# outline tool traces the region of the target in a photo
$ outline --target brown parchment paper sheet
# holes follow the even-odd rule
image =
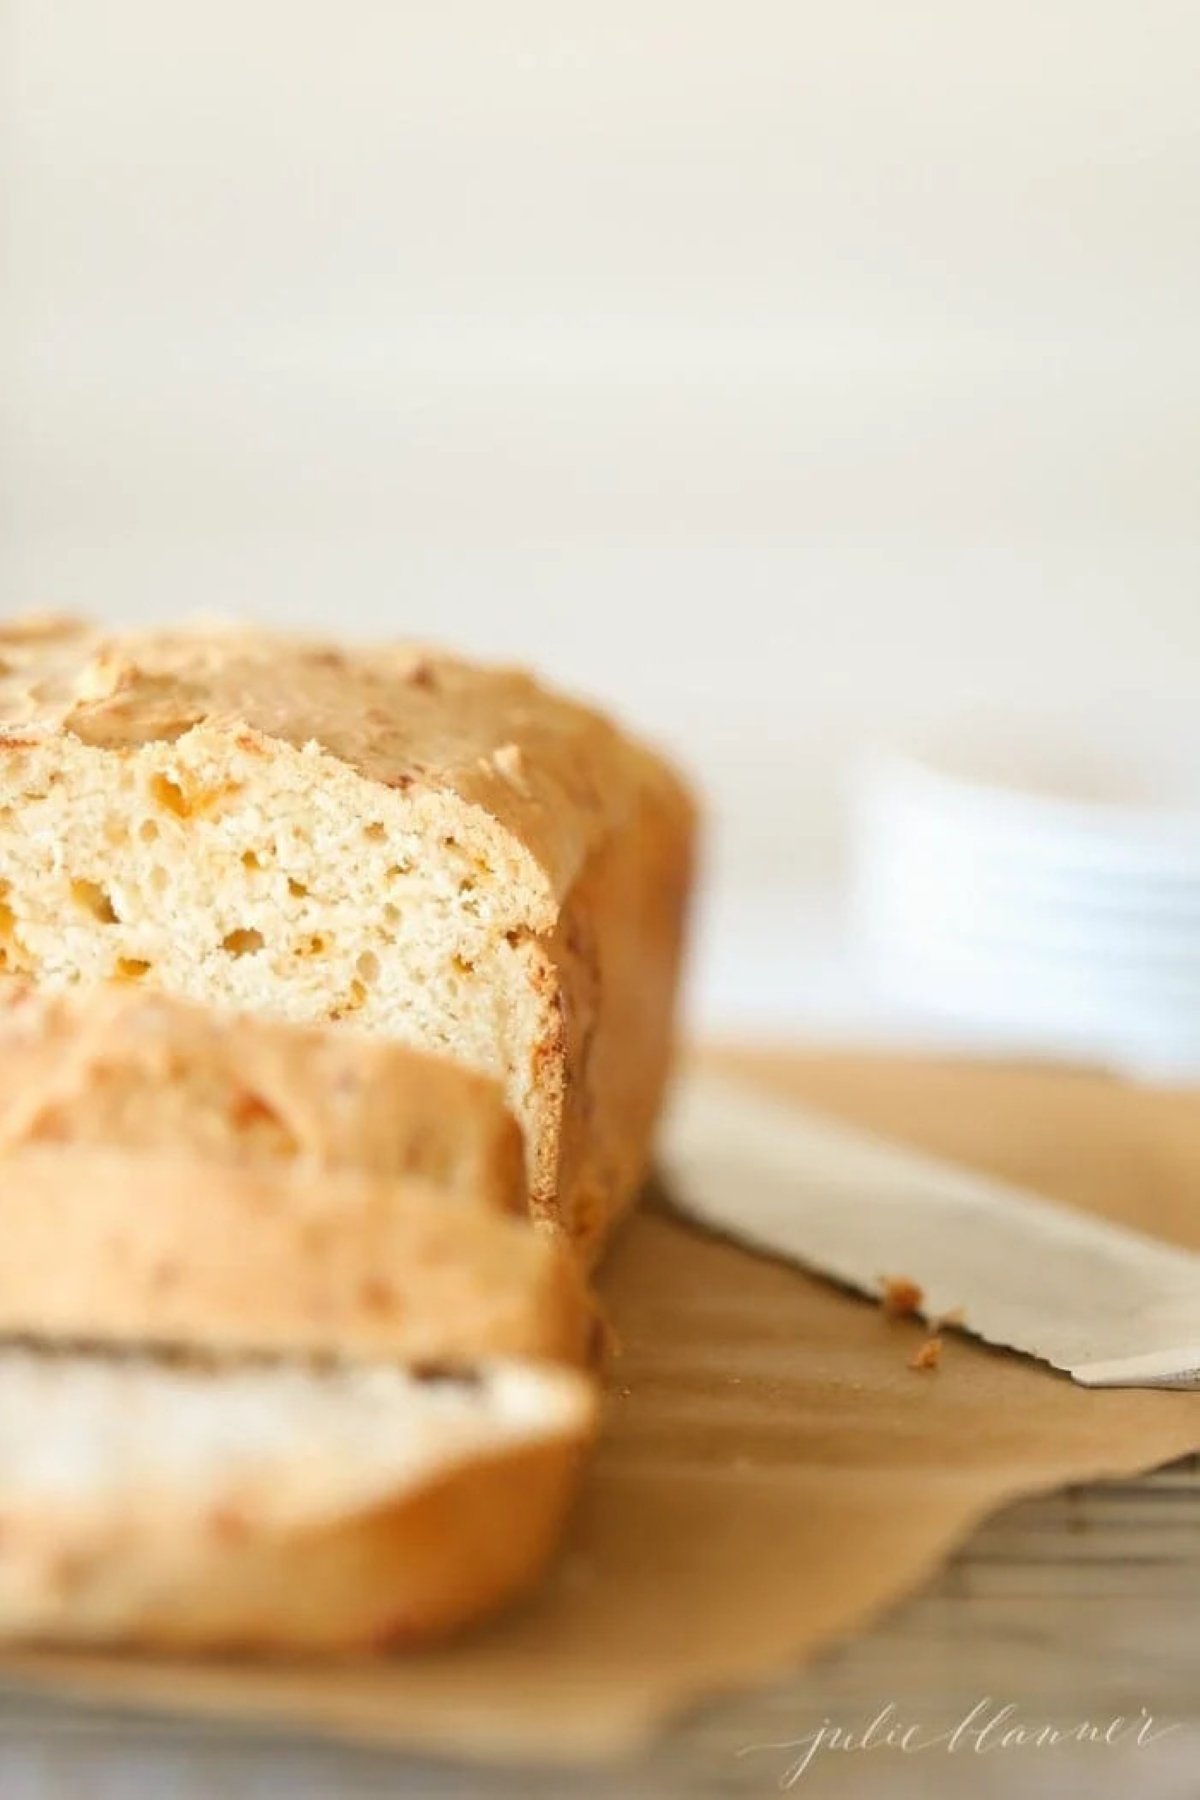
[[[602,1284],[624,1349],[614,1371],[608,1431],[590,1473],[561,1559],[538,1593],[503,1621],[433,1654],[332,1666],[266,1666],[29,1654],[0,1662],[0,1675],[103,1701],[193,1709],[489,1758],[595,1759],[632,1747],[665,1716],[704,1695],[762,1677],[854,1630],[924,1578],[981,1517],[1012,1498],[1068,1482],[1131,1474],[1200,1447],[1200,1393],[1086,1391],[1037,1364],[951,1336],[938,1371],[920,1375],[907,1366],[921,1329],[788,1268],[700,1234],[674,1218],[650,1211],[631,1221],[614,1250]],[[727,1065],[836,1114],[1200,1248],[1200,1107],[1194,1094],[1145,1090],[1096,1075],[876,1058],[736,1055]]]

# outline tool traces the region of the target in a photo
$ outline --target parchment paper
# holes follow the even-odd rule
[[[677,1084],[659,1142],[660,1173],[680,1211],[700,1225],[757,1251],[785,1259],[897,1309],[897,1297],[934,1327],[952,1318],[956,1328],[993,1346],[1021,1351],[1066,1372],[1084,1385],[1200,1387],[1200,1253],[1035,1191],[834,1119],[725,1074],[697,1069]]]
[[[852,1631],[920,1581],[984,1515],[1007,1500],[1060,1484],[1138,1471],[1200,1447],[1200,1393],[1082,1389],[1041,1365],[949,1337],[938,1369],[921,1374],[908,1367],[922,1327],[652,1211],[632,1220],[614,1251],[603,1285],[624,1349],[615,1371],[609,1425],[560,1562],[539,1593],[507,1619],[437,1654],[332,1667],[202,1665],[87,1656],[10,1656],[0,1674],[105,1700],[203,1710],[490,1758],[598,1759],[635,1745],[663,1717],[706,1694],[764,1676]],[[738,1068],[840,1115],[1183,1242],[1200,1244],[1200,1110],[1189,1094],[1151,1092],[1094,1076],[861,1059],[736,1059]]]

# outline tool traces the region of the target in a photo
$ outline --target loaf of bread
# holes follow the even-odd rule
[[[519,1134],[492,1081],[441,1059],[365,1036],[209,1012],[193,1003],[118,985],[49,995],[9,981],[0,1015],[0,1335],[191,1346],[231,1352],[282,1351],[457,1361],[491,1354],[580,1361],[591,1356],[600,1333],[577,1261],[560,1240],[535,1228],[524,1212]]]
[[[333,1021],[453,1057],[499,1080],[525,1138],[530,1208],[590,1258],[642,1179],[666,1071],[692,846],[693,810],[680,782],[664,763],[593,713],[515,672],[486,669],[422,650],[389,646],[352,651],[242,630],[108,637],[80,623],[44,618],[12,621],[0,633],[0,954],[5,968],[50,988],[126,980],[234,1010],[314,1023]]]
[[[570,1371],[492,1361],[454,1374],[416,1374],[385,1365],[309,1366],[299,1362],[215,1365],[120,1355],[3,1348],[0,1361],[0,1636],[47,1643],[116,1644],[167,1649],[328,1651],[427,1641],[490,1611],[533,1578],[554,1544],[571,1495],[579,1454],[594,1429],[594,1396],[588,1383]]]

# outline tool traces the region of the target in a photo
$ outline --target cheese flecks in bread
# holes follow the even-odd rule
[[[666,1069],[692,842],[692,806],[672,771],[597,715],[519,675],[400,646],[350,651],[252,632],[112,636],[55,619],[0,630],[0,958],[7,969],[52,988],[119,979],[230,1008],[315,1024],[335,1020],[452,1056],[499,1079],[525,1135],[531,1208],[591,1254],[642,1178]]]
[[[195,1366],[130,1355],[14,1349],[0,1349],[0,1636],[48,1642],[139,1644],[162,1648],[325,1650],[427,1640],[488,1612],[531,1579],[553,1546],[568,1503],[580,1450],[595,1428],[592,1386],[571,1372],[492,1361],[458,1372],[417,1373],[381,1364],[317,1367],[296,1363]]]
[[[0,1156],[36,1144],[96,1145],[250,1164],[286,1161],[312,1170],[346,1168],[419,1183],[505,1211],[525,1211],[522,1140],[497,1083],[445,1058],[417,1052],[384,1038],[225,1013],[122,982],[49,993],[12,978],[0,984]]]

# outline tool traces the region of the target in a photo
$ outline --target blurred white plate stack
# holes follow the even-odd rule
[[[873,977],[890,1001],[950,1022],[997,1046],[1102,1060],[1148,1076],[1186,1080],[1200,1077],[1200,725],[1154,755],[1113,757],[1120,768],[1063,776],[1061,759],[1025,751],[1020,775],[1011,766],[1020,738],[1010,734],[1007,760],[890,753],[876,756],[863,772],[855,818],[855,917]]]

